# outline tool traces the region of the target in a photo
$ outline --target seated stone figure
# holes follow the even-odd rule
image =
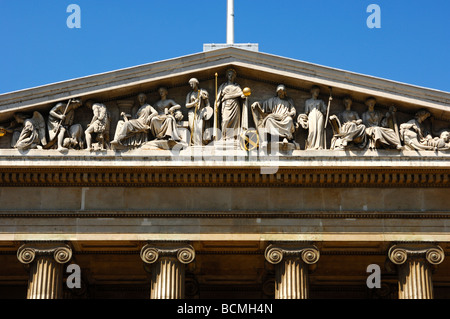
[[[366,147],[368,139],[366,133],[366,128],[356,111],[351,110],[352,100],[350,97],[345,97],[343,101],[345,106],[345,111],[341,112],[338,116],[334,115],[330,116],[330,121],[333,125],[334,135],[332,139],[330,149],[343,149],[352,146],[362,149]]]
[[[251,109],[254,121],[259,133],[261,145],[261,149],[267,147],[267,134],[283,139],[283,143],[287,143],[293,139],[293,134],[295,131],[295,127],[294,118],[296,114],[296,110],[292,99],[287,97],[286,87],[283,85],[279,85],[276,90],[277,96],[273,97],[261,102],[256,102],[252,104]]]
[[[381,112],[374,109],[376,103],[376,99],[371,97],[366,100],[366,104],[368,107],[368,109],[362,116],[363,123],[366,127],[366,133],[369,139],[369,149],[389,148],[393,148],[399,150],[403,148],[400,140],[398,136],[392,127],[390,127],[389,123],[396,110],[392,107],[389,113],[383,114]]]
[[[159,114],[155,116],[151,119],[150,127],[153,134],[156,139],[167,140],[180,141],[181,139],[180,135],[177,128],[177,121],[181,121],[183,119],[183,115],[180,110],[181,106],[171,99],[167,99],[168,91],[166,88],[162,87],[159,89],[159,93],[162,99],[155,103],[155,107]]]
[[[140,107],[133,119],[128,119],[125,113],[120,114],[124,117],[124,120],[118,122],[115,134],[114,139],[111,143],[112,146],[116,148],[120,148],[120,146],[129,147],[139,147],[148,141],[148,136],[149,134],[151,121],[158,113],[150,104],[146,103],[147,96],[143,93],[138,95],[138,100]]]
[[[23,124],[23,127],[19,136],[16,143],[15,142],[14,148],[21,150],[37,149],[41,149],[47,144],[45,128],[45,121],[43,117],[40,113],[35,111],[32,117],[30,118],[23,114],[19,113],[14,114],[15,121],[20,124]]]
[[[400,125],[400,131],[406,148],[412,150],[449,150],[448,140],[449,142],[449,134],[447,130],[441,133],[440,137],[433,137],[431,133],[426,129],[424,125],[424,121],[432,115],[426,109],[422,109],[415,114],[415,118],[407,122]]]

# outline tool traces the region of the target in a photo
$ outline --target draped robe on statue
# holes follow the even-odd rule
[[[324,114],[327,112],[327,107],[323,101],[318,99],[308,99],[305,104],[305,113],[308,117],[308,137],[306,143],[306,149],[326,149],[325,143],[326,139],[324,126],[325,122],[325,118]]]
[[[219,87],[218,96],[220,102],[222,106],[222,137],[224,140],[228,139],[235,138],[240,135],[241,121],[241,104],[242,102],[241,97],[243,94],[243,92],[239,85],[235,83],[227,83],[229,82],[223,84]]]
[[[208,131],[204,132],[209,128],[208,123],[204,118],[204,114],[203,109],[210,106],[209,103],[209,94],[206,90],[200,89],[200,99],[201,101],[200,106],[196,112],[195,110],[195,106],[190,109],[188,113],[188,117],[189,127],[191,132],[193,145],[200,146],[211,139],[211,132]],[[192,103],[193,101],[197,99],[199,94],[197,90],[192,92],[188,93],[186,100],[186,104]]]
[[[164,101],[158,101],[155,105],[158,111],[158,115],[154,116],[151,121],[151,130],[156,139],[169,139],[180,142],[181,138],[178,132],[177,126],[177,122],[173,114],[165,114],[165,108],[177,104],[171,100],[166,100]]]
[[[289,98],[283,99],[277,96],[264,101],[262,104],[257,103],[255,109],[252,110],[254,121],[258,129],[265,129],[266,133],[286,138],[289,140],[293,139],[293,134],[295,131],[295,127],[293,119],[290,113],[295,113],[296,111],[294,105],[293,100]]]
[[[332,141],[331,149],[341,148],[345,148],[349,143],[352,143],[359,148],[365,148],[367,144],[367,140],[366,129],[365,125],[361,123],[358,113],[354,111],[349,111],[347,110],[339,114],[339,119],[343,124],[339,129],[339,133],[335,134]]]
[[[136,114],[136,118],[132,119],[128,121],[119,121],[116,130],[116,134],[114,138],[115,141],[119,141],[123,145],[136,147],[142,145],[148,141],[148,133],[150,129],[151,120],[157,111],[149,104],[145,104],[141,106]]]
[[[430,133],[425,129],[423,124],[416,119],[414,119],[400,125],[400,131],[404,141],[405,145],[408,149],[415,150],[433,150],[438,147],[433,138],[432,138]]]
[[[15,148],[19,149],[23,149],[36,148],[39,143],[39,135],[36,123],[31,119],[28,119],[24,121],[24,125],[23,129],[20,134],[20,136],[15,146]]]
[[[368,111],[363,114],[363,122],[366,127],[366,134],[370,139],[370,143],[369,148],[374,149],[380,147],[401,148],[401,143],[399,138],[393,129],[385,127],[386,125],[386,120],[384,116],[381,112],[377,111]]]

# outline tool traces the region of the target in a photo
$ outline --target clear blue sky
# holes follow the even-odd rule
[[[0,93],[4,93],[181,56],[201,52],[205,43],[226,43],[226,0],[69,0],[0,0]],[[235,0],[235,43],[259,43],[260,52],[268,53],[350,71],[444,91],[450,92],[450,0],[419,1],[415,0],[286,0],[282,1],[264,0]],[[366,24],[368,4],[379,4],[381,11],[381,29],[369,29]],[[69,29],[65,23],[69,15],[66,11],[69,4],[78,4],[81,9],[81,29]]]

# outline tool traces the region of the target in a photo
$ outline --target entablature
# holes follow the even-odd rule
[[[212,151],[208,153],[203,151],[195,153],[190,150],[178,152],[161,150],[155,151],[137,150],[119,154],[112,151],[106,151],[95,154],[87,151],[69,151],[65,156],[54,150],[30,150],[24,153],[16,150],[0,150],[0,186],[5,187],[28,186],[44,187],[49,186],[110,187],[132,186],[137,187],[203,187],[207,186],[220,187],[421,187],[450,187],[450,154],[446,153],[425,151],[420,152],[406,151],[372,151],[356,152],[321,150],[323,151],[294,151],[289,155],[270,155],[239,151],[217,152]]]

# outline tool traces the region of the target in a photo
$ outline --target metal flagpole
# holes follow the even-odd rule
[[[227,5],[227,44],[231,45],[234,44],[234,0],[228,0]]]

